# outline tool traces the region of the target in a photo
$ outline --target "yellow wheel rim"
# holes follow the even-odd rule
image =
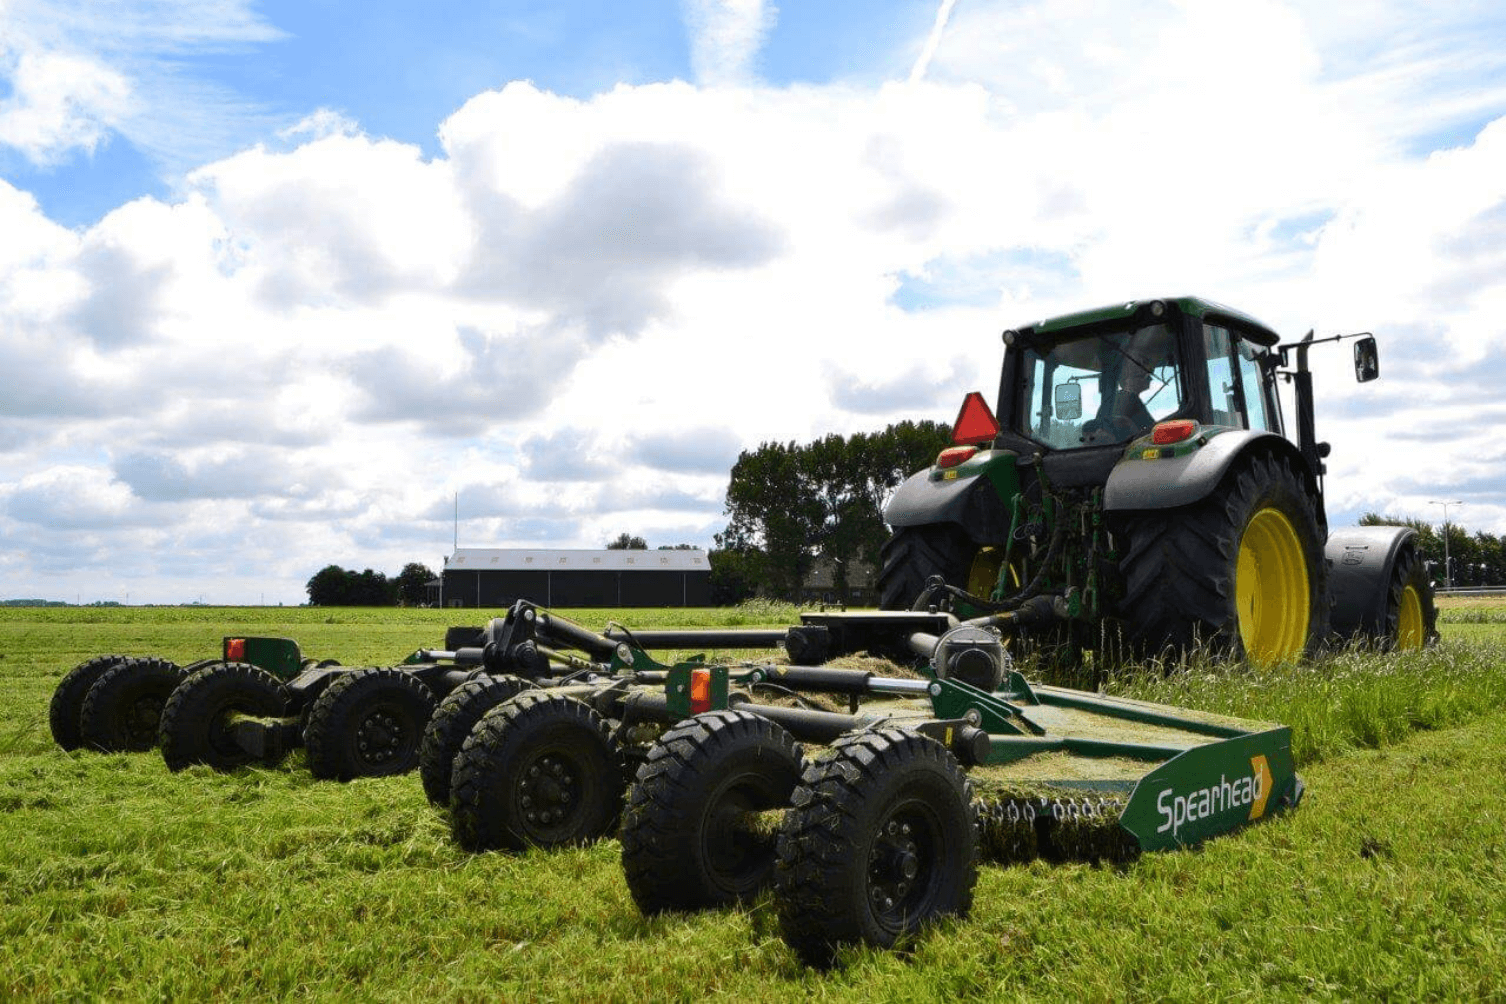
[[[965,588],[969,594],[984,598],[990,598],[997,584],[1000,569],[1004,554],[1004,549],[988,546],[979,549],[971,563]]]
[[[1260,665],[1299,657],[1305,648],[1311,615],[1308,569],[1300,540],[1290,520],[1279,510],[1268,508],[1259,510],[1247,525],[1240,542],[1236,570],[1235,596],[1239,631],[1247,657]]]
[[[1400,650],[1413,650],[1422,649],[1424,642],[1423,617],[1421,598],[1415,587],[1409,584],[1403,590],[1399,602],[1396,646]]]

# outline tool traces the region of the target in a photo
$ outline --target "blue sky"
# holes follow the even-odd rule
[[[625,530],[661,544],[712,542],[730,463],[760,442],[872,430],[902,418],[950,419],[966,391],[994,387],[1000,329],[1062,311],[1143,296],[1194,293],[1238,305],[1289,334],[1371,329],[1381,338],[1384,380],[1356,389],[1340,352],[1321,362],[1320,432],[1333,441],[1328,506],[1337,519],[1371,510],[1434,519],[1433,497],[1465,498],[1456,517],[1472,528],[1506,532],[1505,452],[1490,430],[1504,417],[1506,269],[1506,18],[1496,4],[1418,2],[967,0],[472,3],[6,0],[0,17],[0,597],[301,602],[305,580],[327,562],[395,571],[411,559],[439,567],[459,495],[462,545],[598,546]],[[1458,432],[1403,462],[1376,461],[1439,423]]]

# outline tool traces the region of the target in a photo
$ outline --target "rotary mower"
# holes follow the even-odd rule
[[[469,850],[551,847],[620,834],[624,871],[634,901],[647,914],[708,908],[744,901],[772,887],[784,938],[808,965],[831,966],[843,944],[893,945],[939,917],[968,913],[979,861],[1018,862],[1035,858],[1123,863],[1143,852],[1189,845],[1296,806],[1302,796],[1286,728],[1028,682],[1014,667],[1004,640],[1049,611],[1030,609],[972,617],[928,611],[804,614],[801,624],[780,631],[593,633],[577,627],[568,636],[582,651],[573,676],[494,702],[475,722],[452,761],[449,800],[454,837]],[[658,663],[647,653],[653,647],[694,648],[785,648],[793,662]],[[557,632],[563,620],[521,602],[486,629],[488,659],[506,665],[510,625],[547,619]],[[858,652],[911,653],[913,670],[885,675],[825,663]]]

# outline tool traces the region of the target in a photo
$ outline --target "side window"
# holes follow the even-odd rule
[[[1237,344],[1240,374],[1244,390],[1248,421],[1247,428],[1262,431],[1277,431],[1267,414],[1266,399],[1263,389],[1262,373],[1255,346],[1241,339]]]
[[[1228,330],[1220,326],[1204,324],[1204,335],[1212,413],[1211,417],[1214,424],[1242,428],[1243,422],[1236,379],[1233,369],[1231,337]]]

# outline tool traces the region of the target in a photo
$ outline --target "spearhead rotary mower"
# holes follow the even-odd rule
[[[1091,652],[1105,662],[1207,651],[1263,663],[1299,658],[1328,643],[1359,641],[1381,648],[1419,648],[1436,640],[1433,592],[1410,527],[1374,526],[1329,530],[1322,483],[1330,444],[1317,441],[1309,350],[1320,343],[1354,338],[1355,378],[1364,383],[1380,375],[1375,339],[1367,333],[1281,343],[1278,334],[1248,315],[1206,300],[1185,297],[1131,302],[1047,320],[1004,332],[1005,351],[995,412],[979,393],[968,394],[954,429],[954,446],[900,486],[884,513],[893,534],[883,552],[878,592],[886,610],[949,606],[966,616],[1012,610],[1045,596],[1062,601],[1057,613],[1021,641],[1069,662]],[[1295,432],[1288,435],[1278,389],[1283,381],[1294,389]]]
[[[1036,858],[1121,863],[1143,852],[1189,845],[1296,806],[1302,796],[1286,728],[1032,683],[1015,670],[1003,639],[1020,628],[1019,610],[962,620],[948,612],[809,613],[787,630],[727,632],[613,630],[598,636],[521,601],[486,629],[485,657],[499,667],[515,662],[513,625],[543,621],[582,652],[571,676],[508,696],[496,693],[483,713],[440,708],[430,734],[469,729],[450,763],[448,799],[454,837],[469,850],[560,846],[618,834],[631,895],[644,913],[707,909],[746,900],[772,887],[784,938],[809,965],[832,965],[842,944],[892,945],[938,917],[968,913],[979,861],[1018,862]],[[800,665],[765,661],[659,664],[648,654],[652,648],[770,648],[778,644]],[[885,674],[824,664],[828,659],[864,652],[911,653],[914,670]]]

